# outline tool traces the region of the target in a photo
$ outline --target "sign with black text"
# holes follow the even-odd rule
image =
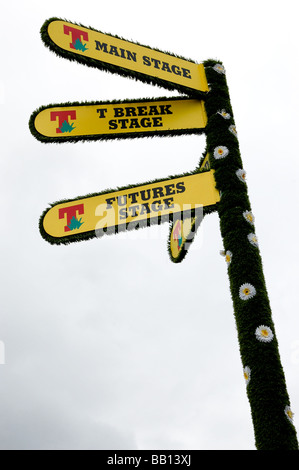
[[[64,201],[55,204],[44,212],[40,220],[40,227],[41,235],[50,243],[57,244],[74,242],[121,231],[135,229],[172,220],[174,214],[180,215],[186,211],[190,214],[199,207],[216,205],[219,201],[219,194],[215,187],[213,170],[208,172],[189,174],[145,184],[128,187]]]
[[[135,137],[176,135],[187,134],[197,134],[203,132],[207,122],[207,118],[203,101],[181,97],[183,98],[166,98],[141,100],[85,103],[68,103],[41,107],[32,114],[29,125],[32,133],[38,140],[48,142],[60,142],[82,140],[92,140]]]
[[[203,211],[197,211],[192,217],[188,217],[186,214],[176,220],[171,224],[169,237],[168,248],[169,253],[171,261],[175,263],[181,262],[185,257],[196,234],[197,230],[201,223],[203,219],[204,215]],[[200,172],[210,170],[210,163],[209,154],[206,154],[203,159],[200,165]]]

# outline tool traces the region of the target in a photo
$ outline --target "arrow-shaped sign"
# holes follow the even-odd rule
[[[184,93],[195,95],[209,90],[203,65],[177,56],[131,42],[109,34],[105,34],[92,28],[88,28],[56,18],[51,18],[45,22],[41,29],[41,35],[44,42],[50,49],[60,56],[70,60],[74,60],[86,65],[141,80],[141,81],[158,85],[171,90],[177,89]]]
[[[55,204],[44,212],[40,220],[40,227],[41,235],[49,242],[53,244],[68,243],[87,239],[121,231],[135,229],[172,220],[175,214],[179,217],[186,211],[189,215],[201,207],[214,206],[219,200],[219,194],[215,187],[213,171],[202,173],[188,174],[144,184],[118,189],[114,191],[108,191],[70,200],[63,201]]]
[[[168,98],[116,101],[110,102],[75,103],[68,103],[41,107],[31,115],[29,126],[33,135],[39,140],[45,142],[59,142],[83,140],[92,140],[134,137],[175,135],[188,134],[200,134],[206,126],[207,119],[203,101],[191,98]]]

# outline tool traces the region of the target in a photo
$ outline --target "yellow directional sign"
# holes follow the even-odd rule
[[[195,210],[199,207],[215,205],[219,200],[219,194],[215,187],[213,171],[208,172],[184,175],[164,180],[97,194],[58,203],[54,205],[41,216],[40,227],[42,236],[51,243],[68,243],[103,235],[107,233],[115,233],[122,230],[136,229],[142,226],[148,226],[171,220],[174,214],[180,214],[185,211]]]
[[[54,105],[41,108],[32,114],[30,126],[32,132],[37,139],[50,142],[52,141],[59,142],[75,140],[91,140],[162,135],[169,135],[198,133],[202,132],[208,122],[203,101],[194,99],[182,98],[161,98],[161,99],[88,103],[81,103]]]
[[[47,46],[59,55],[85,64],[90,66],[108,70],[121,75],[133,77],[150,83],[154,83],[169,89],[175,89],[205,92],[209,90],[203,65],[177,56],[144,46],[89,28],[57,18],[52,18],[45,22],[41,30],[43,39]]]

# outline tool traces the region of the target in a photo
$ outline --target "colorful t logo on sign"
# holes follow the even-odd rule
[[[70,110],[66,111],[55,111],[51,112],[50,117],[51,121],[56,121],[58,117],[58,128],[56,128],[56,133],[59,133],[70,132],[74,129],[73,124],[74,126],[74,123],[70,124],[68,121],[68,118],[75,120],[76,118],[76,111],[74,110]]]
[[[84,204],[79,204],[77,205],[71,206],[59,209],[59,219],[64,219],[66,214],[67,218],[67,224],[64,228],[64,231],[67,232],[76,229],[80,228],[80,226],[84,223],[82,222],[81,221],[82,217],[78,220],[76,216],[77,216],[77,211],[79,215],[84,214]]]
[[[84,41],[88,41],[88,33],[79,29],[66,25],[64,25],[64,34],[69,35],[71,35],[72,41],[70,44],[70,48],[73,49],[83,51],[87,50],[86,46],[87,45],[82,43],[81,38],[82,37]]]

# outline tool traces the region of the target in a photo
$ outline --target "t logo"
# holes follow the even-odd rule
[[[70,110],[66,111],[54,111],[50,113],[50,117],[51,121],[56,121],[58,116],[58,128],[56,128],[56,133],[59,133],[70,132],[74,129],[73,124],[71,126],[69,122],[68,123],[68,118],[75,120],[76,118],[76,111],[74,110]]]
[[[81,38],[82,37],[84,41],[88,41],[88,33],[77,28],[72,27],[67,25],[64,25],[64,34],[69,35],[71,34],[72,42],[70,43],[70,47],[71,49],[80,50],[84,52],[87,48],[86,49],[86,44],[83,45]]]
[[[72,206],[71,206],[59,209],[59,219],[64,219],[66,214],[67,218],[67,224],[64,228],[65,233],[66,232],[71,230],[80,228],[83,222],[81,224],[81,220],[77,220],[76,216],[78,211],[78,214],[84,214],[84,204],[80,204]]]

